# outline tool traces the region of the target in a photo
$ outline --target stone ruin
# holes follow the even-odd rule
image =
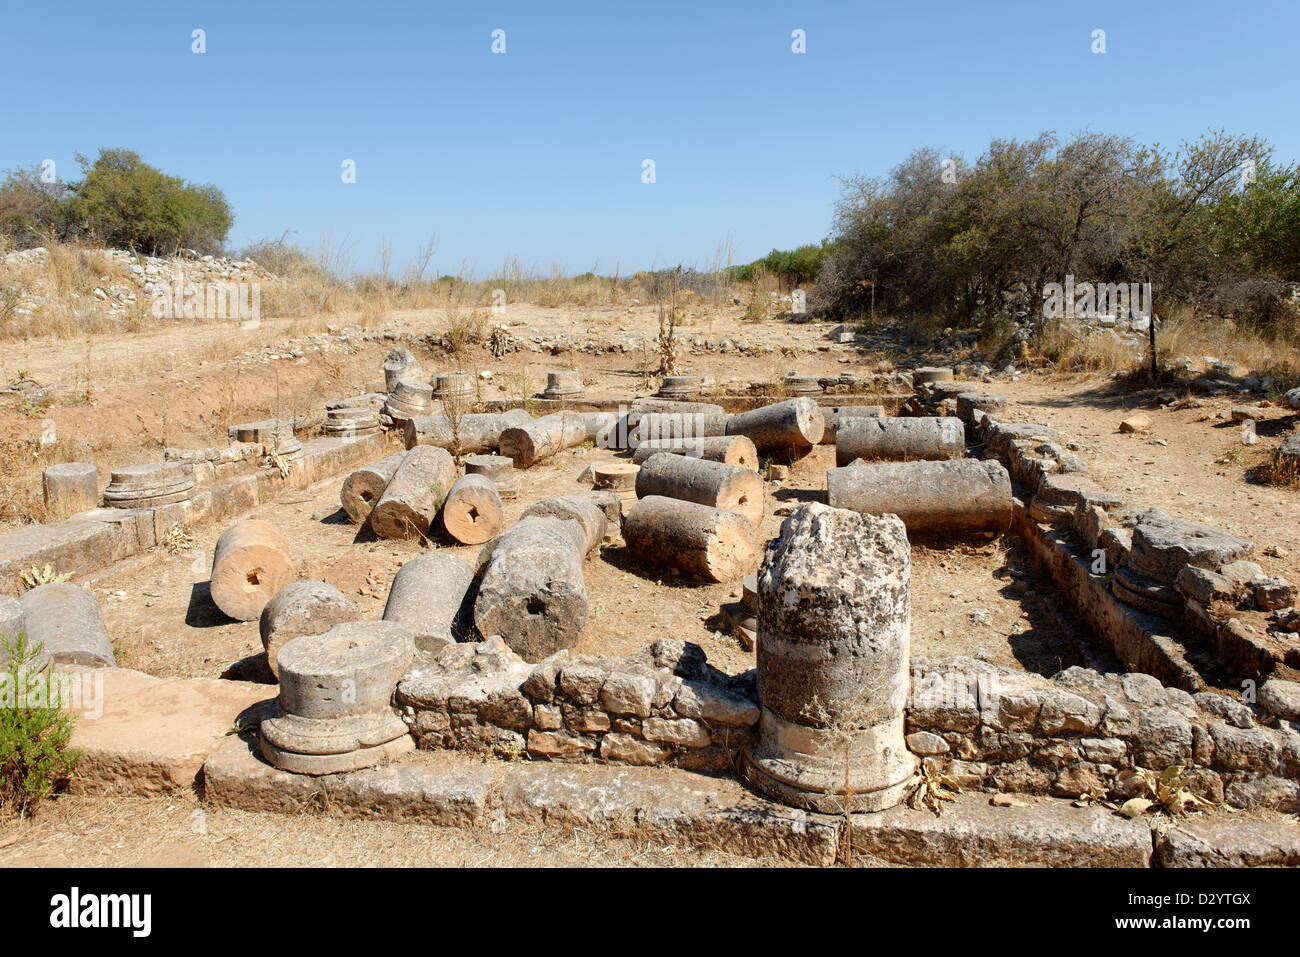
[[[295,439],[293,423],[254,423],[231,430],[232,451],[170,452],[164,463],[116,469],[101,496],[94,469],[68,462],[46,473],[46,496],[68,519],[0,538],[0,583],[12,588],[14,571],[50,558],[82,575],[153,545],[172,525],[238,518],[217,540],[211,567],[211,600],[232,619],[258,622],[277,695],[245,702],[260,723],[256,741],[214,741],[201,766],[205,800],[274,811],[299,807],[324,785],[355,814],[367,814],[381,791],[388,816],[474,826],[503,814],[598,826],[629,819],[662,840],[717,838],[745,851],[828,864],[847,826],[880,860],[925,863],[1300,863],[1300,841],[1203,812],[1152,838],[1146,826],[1097,808],[1101,795],[1138,796],[1142,771],[1182,767],[1188,791],[1208,805],[1300,812],[1300,627],[1293,586],[1250,563],[1251,541],[1153,509],[1132,508],[1095,482],[1062,437],[1046,426],[1005,420],[1008,402],[940,369],[915,369],[911,394],[867,405],[809,376],[782,382],[785,400],[733,407],[697,402],[698,377],[669,377],[658,396],[611,409],[564,369],[547,381],[553,410],[536,417],[518,408],[465,413],[447,403],[469,387],[451,372],[427,378],[412,355],[398,348],[384,361],[386,391],[331,403],[321,438]],[[953,539],[1015,533],[1123,672],[1071,667],[1050,678],[967,658],[919,659],[910,654],[910,537]],[[578,655],[572,650],[595,619],[585,571],[602,544],[620,537],[640,563],[700,581],[742,583],[742,599],[723,610],[737,636],[756,652],[756,668],[730,675],[688,641],[661,639],[628,656]],[[393,580],[381,621],[370,621],[333,585],[298,579],[289,543],[273,524],[240,518],[259,502],[341,473],[340,509],[380,540],[439,537],[482,548],[473,563],[435,550],[406,561]],[[3,625],[43,641],[54,666],[114,667],[113,650],[95,599],[83,587],[62,581],[0,600]],[[628,460],[592,469],[593,491],[542,498],[507,527],[502,502],[518,496],[518,473],[586,442],[630,453]],[[774,540],[762,541],[757,527],[771,508],[758,460],[798,462],[820,444],[834,445],[836,464],[826,475],[826,501],[794,506]],[[952,833],[906,803],[931,779],[971,792],[1034,796],[1044,802],[991,819],[985,802],[966,798]],[[447,776],[418,758],[429,751],[490,757]],[[601,777],[603,770],[646,766],[682,777]],[[1259,686],[1253,701],[1218,692],[1242,678]],[[1243,608],[1269,616],[1265,630],[1242,622]],[[597,783],[610,803],[577,796]],[[983,836],[974,847],[954,836],[965,828]],[[406,450],[388,454],[390,436],[399,435]]]

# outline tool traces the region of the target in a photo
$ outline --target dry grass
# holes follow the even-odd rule
[[[1300,338],[1295,330],[1262,330],[1223,319],[1199,317],[1184,314],[1171,317],[1156,331],[1160,364],[1166,369],[1178,357],[1187,356],[1198,363],[1203,355],[1237,363],[1243,373],[1275,379],[1278,392],[1300,385]],[[1130,373],[1143,371],[1149,364],[1149,354],[1145,348],[1136,349],[1111,332],[1105,331],[1079,336],[1058,323],[1043,330],[1035,349],[1036,357],[1049,362],[1061,373]]]

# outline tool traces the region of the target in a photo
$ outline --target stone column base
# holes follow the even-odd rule
[[[905,747],[902,714],[872,728],[839,732],[794,724],[763,708],[761,715],[759,744],[744,754],[746,776],[758,790],[788,805],[822,813],[844,813],[846,782],[851,792],[848,811],[857,812],[881,811],[900,804],[906,795],[917,768],[917,760]],[[846,751],[845,733],[851,737],[847,743],[848,775],[845,771]]]

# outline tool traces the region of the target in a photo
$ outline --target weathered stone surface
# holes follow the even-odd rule
[[[826,867],[834,861],[838,827],[835,821],[752,797],[737,781],[653,768],[578,766],[568,767],[513,765],[502,780],[501,797],[504,813],[511,819],[558,826],[606,828],[622,834],[638,834],[659,842],[721,848],[740,855],[778,857]]]
[[[1259,820],[1223,814],[1199,813],[1180,818],[1177,825],[1157,834],[1155,846],[1155,860],[1162,867],[1300,867],[1300,830],[1293,823],[1279,820]]]
[[[332,775],[376,766],[399,759],[415,749],[413,738],[405,734],[404,725],[401,733],[382,744],[362,746],[339,752],[319,754],[298,752],[279,747],[273,740],[272,735],[278,719],[271,719],[264,723],[260,746],[263,757],[282,770],[304,775]]]
[[[97,468],[91,463],[69,462],[48,466],[43,472],[43,488],[44,502],[48,514],[57,519],[98,507],[100,498]]]
[[[841,421],[837,429],[836,446],[836,465],[845,466],[859,459],[866,461],[943,460],[962,458],[965,454],[965,432],[961,420],[944,417],[862,417]]]
[[[226,739],[227,743],[209,757],[204,767],[204,801],[211,805],[255,811],[294,814],[329,807],[331,812],[350,817],[398,821],[411,821],[444,826],[469,826],[483,823],[498,768],[447,753],[422,751],[404,756],[400,762],[321,778],[282,771],[266,763],[251,745],[239,739]]]
[[[414,652],[414,638],[406,629],[392,622],[353,621],[338,625],[321,635],[299,637],[286,643],[279,653],[280,705],[285,713],[306,718],[336,718],[382,710],[389,707],[397,681],[409,664]]]
[[[257,619],[271,598],[295,578],[295,569],[287,540],[276,526],[261,520],[247,519],[227,528],[218,539],[214,548],[210,585],[211,597],[215,605],[227,616],[242,621]]]
[[[630,551],[645,561],[678,569],[693,577],[720,582],[741,578],[753,568],[758,556],[757,530],[749,520],[737,513],[678,499],[652,495],[641,498],[628,513],[623,526],[623,535]]]
[[[644,717],[650,716],[656,685],[654,679],[648,676],[628,673],[612,673],[604,678],[600,690],[600,702],[607,711],[617,714],[628,714]]]
[[[368,521],[372,531],[380,538],[400,539],[428,535],[433,521],[455,480],[456,470],[450,454],[443,448],[422,445],[411,449],[404,457],[370,513]]]
[[[69,581],[38,586],[25,592],[19,600],[27,642],[30,647],[44,645],[44,655],[56,663],[112,667],[116,665],[115,655],[97,599],[86,589]]]
[[[383,620],[400,625],[413,634],[417,649],[435,655],[449,644],[470,639],[473,629],[472,600],[470,596],[473,574],[469,566],[460,558],[443,552],[432,552],[416,556],[403,564],[394,577],[383,613]]]
[[[1139,766],[1160,771],[1174,764],[1187,764],[1192,758],[1192,737],[1191,726],[1186,717],[1170,708],[1153,707],[1143,709],[1139,715],[1139,736],[1134,742],[1134,760]]]
[[[973,795],[960,797],[937,816],[930,811],[899,807],[873,814],[858,814],[853,816],[853,840],[857,852],[890,863],[928,866],[1057,867],[1147,867],[1152,853],[1150,830],[1144,822],[1127,820],[1098,807],[1074,808],[1066,801],[1042,801],[1029,807],[1001,808],[989,806],[987,796]]]
[[[385,380],[385,388],[392,393],[398,381],[404,378],[420,380],[425,378],[424,370],[412,352],[404,347],[396,347],[388,353],[383,364],[383,369]]]
[[[730,436],[721,435],[681,439],[643,441],[638,444],[632,460],[638,466],[656,452],[667,452],[693,456],[755,470],[759,468],[759,456],[753,441],[744,436]]]
[[[259,631],[271,673],[278,675],[278,656],[280,648],[289,640],[305,635],[323,634],[337,624],[361,619],[362,614],[355,604],[334,586],[322,581],[300,580],[286,586],[274,595],[264,608],[259,619]]]
[[[760,524],[764,515],[765,493],[762,479],[757,472],[749,469],[694,457],[665,453],[648,457],[634,479],[637,497],[664,496],[735,512],[743,516],[756,526]]]
[[[1289,681],[1270,677],[1259,690],[1257,699],[1260,706],[1279,718],[1291,721],[1300,721],[1300,682]]]
[[[501,434],[505,429],[523,426],[532,421],[532,417],[522,408],[499,413],[466,413],[454,416],[416,416],[405,421],[403,434],[405,446],[409,449],[422,445],[433,445],[446,449],[455,455],[493,451],[499,447]]]
[[[896,514],[911,532],[997,530],[1008,528],[1012,519],[1012,495],[1009,475],[998,462],[960,459],[946,462],[922,461],[849,466],[830,470],[827,474],[828,503],[832,506],[872,515]]]
[[[805,454],[820,443],[824,429],[824,418],[820,408],[812,398],[793,399],[737,414],[727,424],[727,435],[744,435],[751,439],[760,451],[781,452],[793,457]]]
[[[602,414],[564,411],[551,414],[520,425],[507,427],[501,431],[499,438],[500,453],[513,459],[516,468],[525,469],[559,452],[595,439],[595,433],[601,428],[592,417]],[[610,424],[616,424],[618,416],[614,413],[607,413]]]
[[[1241,558],[1253,548],[1252,543],[1211,526],[1174,518],[1154,509],[1147,512],[1137,523],[1133,531],[1132,546],[1126,561],[1140,574],[1160,582],[1173,583],[1184,566],[1189,565],[1216,570],[1223,565]]]
[[[604,539],[608,528],[609,517],[603,509],[593,493],[551,497],[538,501],[525,510],[521,518],[536,517],[546,517],[575,522],[581,529],[585,540],[584,555],[596,549]]]
[[[374,505],[382,495],[406,453],[397,453],[363,467],[351,473],[342,484],[340,494],[340,505],[354,523],[363,524],[367,519]]]
[[[759,626],[757,649],[758,696],[762,711],[759,745],[746,755],[751,779],[758,788],[789,803],[826,812],[841,808],[846,779],[853,792],[852,807],[876,810],[898,803],[916,765],[904,742],[904,708],[908,690],[910,630],[910,550],[902,523],[892,516],[872,517],[811,503],[799,506],[783,524],[780,536],[769,544],[758,574]],[[846,741],[850,756],[851,766],[844,769]]]
[[[482,635],[501,635],[507,645],[526,660],[536,662],[577,643],[587,626],[588,600],[582,570],[587,538],[581,525],[575,521],[537,516],[524,518],[486,546],[474,609],[475,624]]]
[[[0,595],[0,635],[14,642],[24,630],[24,626],[22,606],[18,599],[8,595]],[[7,663],[10,657],[4,641],[0,641],[0,667]]]
[[[1295,602],[1297,591],[1295,586],[1284,578],[1267,576],[1260,576],[1252,580],[1251,585],[1256,606],[1263,610],[1276,610],[1292,606]]]
[[[499,532],[504,522],[504,513],[501,499],[495,483],[489,478],[480,475],[466,474],[455,481],[442,508],[443,527],[455,539],[464,544],[483,544]]]
[[[112,791],[145,795],[192,789],[207,757],[232,739],[227,735],[236,722],[249,726],[269,714],[274,702],[266,685],[217,679],[159,678],[126,669],[111,668],[94,670],[72,669],[69,673],[82,684],[83,693],[69,746],[84,752],[69,787],[84,792]]]
[[[682,717],[698,719],[711,726],[726,727],[746,727],[754,725],[759,721],[759,708],[754,702],[707,682],[687,679],[682,682],[673,701],[673,708]]]

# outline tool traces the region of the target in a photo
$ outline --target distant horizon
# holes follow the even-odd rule
[[[392,244],[390,274],[397,278],[434,233],[439,241],[425,278],[468,271],[481,280],[515,258],[527,273],[622,275],[659,268],[724,266],[729,235],[734,266],[829,237],[841,176],[882,176],[918,147],[973,160],[995,138],[1026,140],[1050,129],[1064,137],[1089,129],[1171,148],[1215,129],[1264,137],[1284,164],[1300,156],[1290,44],[1300,25],[1300,8],[1270,1],[1224,10],[1206,2],[1148,4],[1137,10],[1117,1],[1047,10],[1019,2],[978,10],[946,1],[915,9],[866,10],[843,4],[753,4],[737,10],[667,2],[651,11],[504,3],[488,13],[399,2],[376,14],[330,0],[301,12],[245,2],[182,9],[158,1],[135,4],[125,11],[81,2],[62,5],[57,23],[40,7],[10,10],[0,77],[9,89],[31,92],[5,102],[0,170],[52,161],[64,181],[79,177],[74,156],[122,146],[170,174],[221,188],[233,206],[236,221],[225,245],[232,253],[286,234],[301,247],[343,249],[345,274],[379,273],[381,243]],[[355,162],[355,182],[343,182],[347,160]],[[654,160],[654,182],[643,182],[646,160]]]

